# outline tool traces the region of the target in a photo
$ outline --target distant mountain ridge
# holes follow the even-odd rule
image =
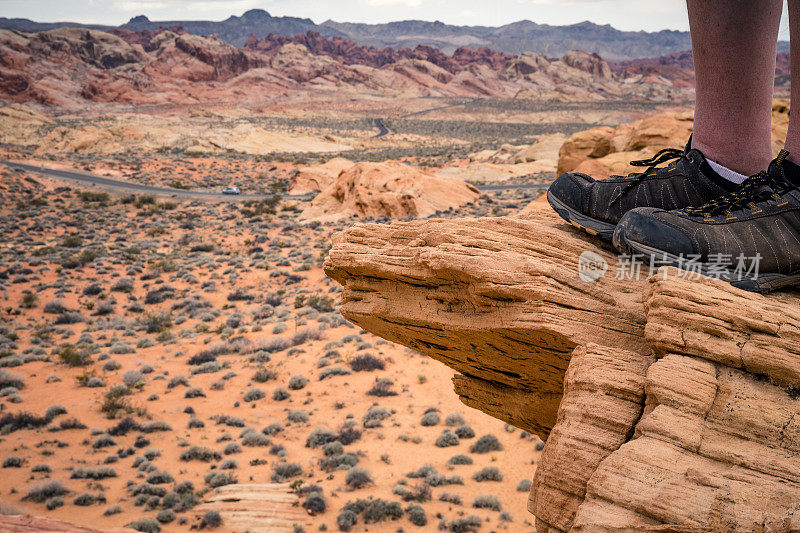
[[[139,31],[180,26],[190,33],[201,35],[217,34],[223,41],[241,47],[247,42],[251,34],[260,40],[271,34],[278,36],[290,36],[315,31],[326,37],[344,37],[359,44],[377,47],[413,48],[420,44],[433,46],[450,55],[462,45],[474,48],[487,47],[500,52],[514,55],[527,51],[558,58],[569,50],[578,49],[598,54],[605,59],[613,61],[665,55],[689,49],[691,45],[689,32],[666,30],[656,32],[634,32],[618,30],[609,25],[599,25],[587,22],[563,26],[554,26],[523,20],[497,27],[483,26],[461,26],[429,21],[411,20],[377,24],[338,22],[329,20],[317,25],[311,19],[285,16],[273,16],[265,10],[252,9],[239,16],[232,16],[222,21],[152,21],[143,14],[116,28]],[[40,23],[25,19],[11,19],[0,17],[0,29],[39,32],[63,26],[80,27],[107,30],[113,27],[72,23]]]

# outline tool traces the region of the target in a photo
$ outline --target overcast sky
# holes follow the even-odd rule
[[[491,0],[380,0],[177,0],[0,0],[0,16],[28,18],[39,21],[69,21],[118,25],[139,14],[144,14],[152,20],[222,20],[233,14],[238,15],[250,8],[262,8],[274,15],[307,17],[318,23],[328,20],[373,23],[412,19],[433,20],[462,25],[500,25],[522,19],[557,25],[569,24],[587,20],[600,24],[610,24],[618,29],[655,31],[663,29],[688,30],[685,0]],[[781,39],[788,39],[788,23],[785,14],[781,27]]]

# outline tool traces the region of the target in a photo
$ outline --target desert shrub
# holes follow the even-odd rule
[[[406,507],[406,512],[410,521],[415,525],[421,527],[427,525],[427,516],[422,506],[413,504]]]
[[[237,484],[238,482],[237,478],[233,474],[226,472],[211,472],[204,477],[204,482],[212,488],[216,488],[227,485]]]
[[[216,528],[222,525],[222,518],[219,512],[214,510],[206,512],[203,517],[200,523],[200,529],[207,528],[211,529]]]
[[[489,481],[496,481],[498,482],[503,480],[503,476],[497,467],[485,467],[473,475],[473,479],[478,482]]]
[[[265,427],[262,431],[265,435],[269,435],[273,436],[276,435],[284,430],[283,424],[277,423],[272,423]],[[308,447],[308,442],[307,445]]]
[[[471,427],[466,425],[462,425],[455,429],[455,434],[461,439],[469,439],[475,437],[475,432]]]
[[[299,390],[303,388],[308,384],[308,380],[305,376],[301,375],[295,375],[290,378],[288,384],[288,388],[292,390]]]
[[[152,484],[157,485],[171,483],[175,480],[169,472],[165,471],[157,471],[152,473],[147,477],[146,482]]]
[[[326,471],[349,469],[357,465],[359,461],[359,459],[357,455],[350,453],[345,454],[340,453],[324,457],[319,460],[320,467]]]
[[[197,460],[207,462],[220,460],[221,458],[220,454],[206,447],[193,446],[183,451],[180,455],[180,459],[183,461]]]
[[[139,431],[141,428],[140,424],[134,419],[131,417],[126,417],[121,419],[118,423],[107,431],[107,433],[113,436],[119,436],[124,435],[131,431]]]
[[[376,523],[387,519],[396,520],[402,517],[403,511],[401,505],[397,502],[390,502],[378,498],[373,500],[368,501],[363,511],[363,516],[365,523]]]
[[[52,419],[56,417],[67,413],[67,410],[63,406],[55,404],[47,408],[45,412],[44,417],[52,420]]]
[[[243,419],[239,417],[228,415],[219,415],[217,418],[217,425],[225,425],[231,427],[239,427],[237,428],[245,427],[245,423]]]
[[[137,370],[128,370],[122,375],[122,380],[127,386],[132,387],[139,385],[140,383],[143,384],[145,379],[143,374]]]
[[[160,511],[156,516],[156,520],[160,523],[165,524],[174,521],[176,517],[176,513],[171,509],[164,509]]]
[[[148,422],[141,426],[141,431],[144,433],[149,433],[165,431],[172,431],[172,427],[168,423],[161,421],[152,421]]]
[[[147,460],[151,461],[155,459],[156,458],[161,456],[161,450],[154,448],[150,448],[146,450],[145,450],[143,454],[143,455]]]
[[[308,413],[302,410],[296,410],[289,413],[288,412],[287,419],[294,423],[303,423],[308,422],[310,417]]]
[[[82,351],[78,351],[73,344],[62,344],[56,352],[56,353],[61,361],[69,366],[74,367],[86,366],[92,363],[91,356],[87,353]]]
[[[275,483],[282,482],[293,477],[299,476],[303,474],[302,467],[297,463],[280,463],[273,465],[273,473],[270,480]]]
[[[272,398],[275,401],[282,401],[288,399],[291,395],[287,389],[283,387],[278,387],[273,391]]]
[[[182,375],[172,376],[167,384],[167,388],[170,389],[177,387],[178,385],[182,385],[187,387],[190,385],[188,380],[186,376]]]
[[[43,308],[43,313],[54,314],[60,314],[68,311],[61,301],[57,300],[51,301],[46,303]]]
[[[161,526],[157,520],[152,518],[147,517],[128,523],[127,527],[143,533],[160,533],[161,529]]]
[[[66,495],[69,491],[65,488],[61,482],[56,480],[49,480],[38,484],[31,488],[23,499],[37,503],[43,503],[48,499],[53,497]]]
[[[502,507],[501,503],[497,497],[493,495],[481,495],[477,496],[473,502],[473,507],[481,509],[488,509],[496,511],[500,511]]]
[[[89,506],[94,504],[96,500],[95,496],[89,493],[83,493],[75,498],[72,503],[77,506]]]
[[[89,377],[85,382],[85,387],[90,388],[100,388],[105,386],[104,380],[98,377]]]
[[[436,439],[435,444],[438,447],[446,447],[457,446],[460,442],[458,437],[453,433],[449,430],[444,430],[438,438]]]
[[[222,454],[229,455],[242,452],[242,446],[237,442],[229,442],[225,447]]]
[[[306,443],[306,447],[314,448],[322,446],[331,442],[338,441],[339,437],[337,433],[325,428],[317,428],[307,437]]]
[[[517,492],[529,492],[531,488],[533,482],[529,479],[521,479],[516,488]]]
[[[331,456],[341,454],[343,453],[343,447],[341,443],[337,441],[333,441],[325,444],[321,447],[325,456]]]
[[[22,458],[18,456],[14,455],[5,458],[2,464],[2,468],[19,468],[23,466],[24,462]]]
[[[415,485],[415,486],[410,489],[403,485],[396,485],[393,490],[394,494],[400,497],[403,501],[408,502],[412,501],[421,502],[425,502],[431,500],[431,493],[430,486],[425,483]]]
[[[189,399],[200,397],[207,397],[201,387],[191,387],[187,388],[184,394],[184,398]]]
[[[253,381],[261,383],[276,379],[277,376],[275,372],[270,369],[264,367],[260,367],[252,376]]]
[[[48,498],[45,503],[47,510],[53,510],[60,507],[64,506],[64,501],[63,497],[59,496],[53,496],[55,497]]]
[[[117,361],[113,359],[112,359],[105,362],[102,368],[104,372],[112,372],[120,369],[121,368],[121,364]]]
[[[432,426],[437,425],[440,421],[440,416],[438,412],[434,411],[430,411],[425,413],[422,418],[420,422],[422,426]]]
[[[357,372],[364,371],[384,370],[385,366],[385,362],[381,359],[370,354],[359,354],[350,360],[349,364],[352,370]]]
[[[345,480],[346,486],[351,490],[355,490],[363,487],[373,482],[371,475],[368,470],[358,467],[353,467],[346,473]]]
[[[320,491],[314,491],[307,494],[306,498],[301,505],[311,516],[313,516],[324,513],[327,508],[327,500]]]
[[[93,449],[99,449],[114,446],[116,445],[116,442],[111,435],[107,434],[100,434],[95,440],[92,444]]]
[[[439,500],[445,502],[450,503],[456,505],[462,505],[462,499],[460,495],[453,493],[446,492],[442,492],[439,497]]]
[[[39,428],[48,424],[51,420],[45,417],[40,417],[27,412],[21,412],[17,413],[10,413],[0,416],[0,434],[7,434],[18,430]]]
[[[190,372],[191,375],[204,374],[209,374],[217,372],[222,370],[223,366],[220,362],[216,361],[209,361],[198,365],[193,367]]]
[[[265,398],[266,394],[262,389],[258,388],[249,388],[244,394],[243,398],[245,402],[252,402]]]
[[[234,458],[229,458],[224,460],[220,463],[218,468],[221,470],[232,470],[238,468],[238,462]]]
[[[109,353],[117,355],[122,355],[135,353],[135,351],[132,347],[125,343],[117,342],[112,345],[109,349]]]
[[[130,493],[134,496],[138,496],[141,495],[162,497],[168,492],[165,488],[145,482],[140,484],[133,487]]]
[[[270,439],[265,435],[254,430],[249,430],[243,435],[242,440],[242,444],[245,446],[255,447],[258,446],[269,446],[271,443]]]
[[[460,454],[452,457],[448,460],[448,464],[453,465],[469,465],[473,464],[473,459],[466,455]]]
[[[487,453],[493,451],[502,451],[503,447],[499,440],[494,435],[488,434],[490,435],[485,435],[478,439],[470,448],[470,452],[475,453]]]
[[[446,525],[446,529],[453,533],[479,532],[482,522],[480,517],[473,515],[468,516],[459,518],[449,521]]]
[[[103,514],[105,516],[110,516],[122,513],[123,511],[122,507],[119,505],[113,505],[105,510]]]
[[[372,406],[362,418],[362,424],[364,428],[371,428],[380,427],[384,419],[390,417],[390,413],[384,408],[376,406]]]
[[[117,473],[112,467],[101,467],[97,468],[76,468],[71,474],[70,479],[85,479],[98,480],[117,477]]]
[[[343,510],[337,517],[337,525],[340,531],[346,532],[351,531],[353,527],[357,524],[358,516],[356,513],[350,510]]]
[[[22,390],[25,387],[23,378],[20,376],[4,369],[0,369],[0,389],[5,389],[3,388],[10,387],[18,390]]]
[[[317,329],[304,329],[296,332],[292,337],[290,342],[292,346],[297,346],[305,343],[312,340],[317,340],[321,339],[322,334],[321,330]]]
[[[380,378],[375,381],[373,387],[367,391],[368,396],[369,395],[380,397],[396,396],[397,392],[393,391],[391,388],[394,383],[391,379],[387,378]]]
[[[51,472],[51,468],[49,465],[45,464],[35,464],[31,469],[32,472],[41,473],[49,473]]]
[[[86,426],[75,417],[61,420],[58,426],[59,430],[86,429]],[[1,423],[0,427],[2,427]]]
[[[318,379],[321,381],[331,377],[337,376],[350,375],[351,371],[346,368],[338,366],[324,368],[320,373]]]

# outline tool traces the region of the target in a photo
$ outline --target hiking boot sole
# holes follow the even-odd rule
[[[611,243],[616,225],[595,219],[581,213],[565,204],[548,191],[547,194],[547,201],[560,217],[575,227],[591,235],[599,237],[605,241]]]
[[[751,279],[736,279],[729,273],[720,273],[718,269],[714,270],[713,275],[710,271],[708,263],[692,263],[692,270],[709,277],[713,277],[728,282],[733,286],[743,290],[765,294],[781,289],[800,285],[800,273],[788,274],[767,273],[759,274],[757,278]],[[661,266],[674,266],[683,270],[686,259],[674,255],[659,249],[627,238],[623,226],[613,235],[613,243],[618,251],[626,251],[631,254],[641,254],[645,256],[657,258]]]

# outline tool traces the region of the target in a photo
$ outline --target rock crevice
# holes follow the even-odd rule
[[[616,258],[610,250],[583,238],[550,213],[537,212],[513,217],[466,220],[427,220],[380,225],[358,224],[338,235],[325,265],[326,272],[344,286],[342,314],[365,329],[447,364],[458,372],[452,382],[463,403],[537,435],[547,441],[535,474],[529,505],[539,531],[799,531],[800,525],[800,301],[795,294],[753,295],[713,279],[688,279],[675,269],[662,269],[649,279],[631,280],[615,274]],[[603,277],[591,283],[578,276],[578,257],[592,251],[610,266]]]

